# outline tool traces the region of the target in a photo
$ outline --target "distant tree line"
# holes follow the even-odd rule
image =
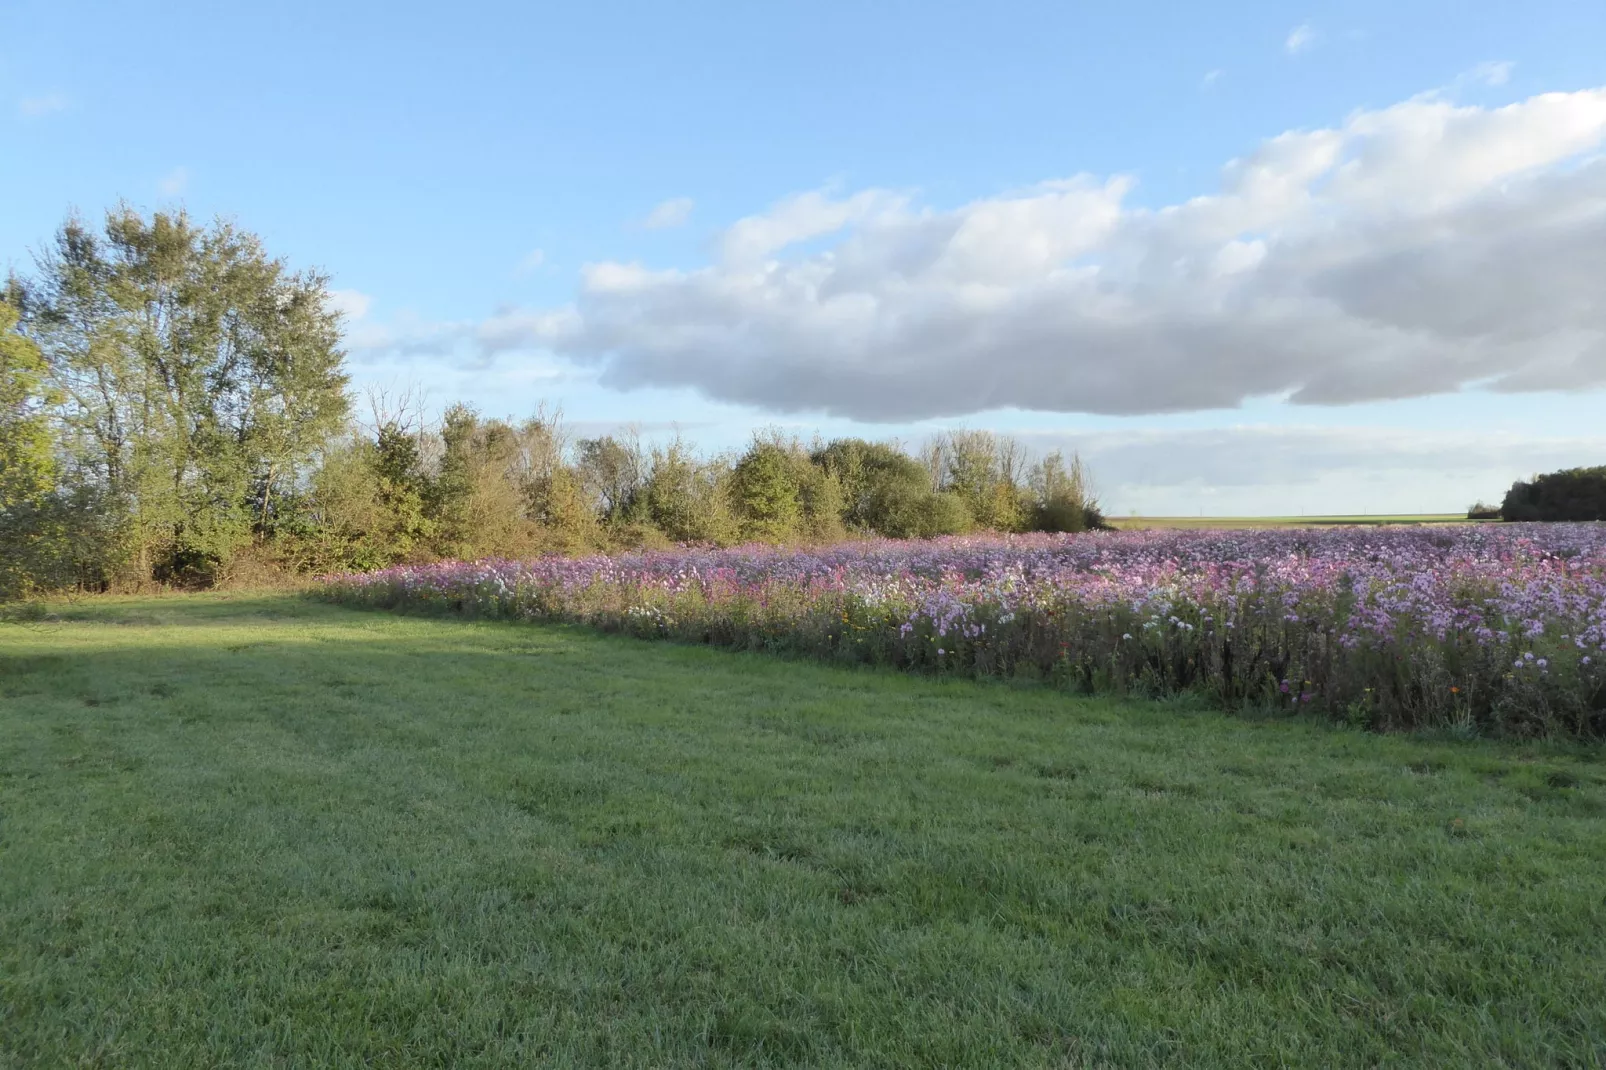
[[[200,227],[182,213],[153,216],[119,207],[97,228],[69,218],[28,277],[11,276],[0,301],[0,597],[47,589],[214,583],[260,568],[318,573],[448,557],[566,553],[679,543],[818,542],[861,536],[923,537],[972,531],[1080,531],[1103,523],[1080,459],[1055,453],[1033,460],[1016,440],[985,431],[947,432],[913,454],[893,444],[850,439],[805,444],[778,432],[760,435],[741,453],[704,455],[681,440],[651,445],[632,433],[586,438],[569,435],[557,413],[542,409],[523,421],[492,419],[458,404],[429,426],[414,399],[375,397],[361,417],[354,409],[327,277],[268,256],[257,237],[226,222]]]
[[[1515,482],[1507,493],[1498,511],[1499,518],[1510,521],[1606,521],[1606,466],[1569,469],[1536,476],[1532,480]],[[1488,506],[1475,506],[1473,511],[1488,510]]]

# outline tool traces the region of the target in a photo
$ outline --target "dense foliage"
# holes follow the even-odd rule
[[[48,368],[36,344],[14,331],[18,314],[8,305],[0,302],[0,592],[20,587],[30,576],[57,576],[60,564],[52,558],[57,540],[51,536],[56,523],[51,506],[57,483],[57,465],[46,411],[54,396],[48,385]]]
[[[1082,689],[1162,694],[1200,690],[1227,704],[1308,708],[1348,722],[1383,729],[1447,726],[1506,734],[1599,737],[1606,726],[1606,528],[1593,525],[1203,532],[1185,531],[953,538],[922,542],[866,542],[801,553],[760,547],[434,565],[328,577],[325,592],[340,601],[391,608],[431,607],[484,616],[580,622],[630,633],[971,676],[1032,674]]]
[[[109,213],[99,233],[72,218],[39,261],[36,278],[9,280],[4,321],[8,351],[19,347],[12,326],[20,313],[21,347],[41,357],[31,374],[8,358],[4,390],[25,395],[21,405],[49,435],[33,452],[48,457],[31,489],[19,493],[8,485],[0,505],[7,526],[24,525],[34,538],[36,567],[5,579],[8,590],[72,582],[103,586],[130,579],[188,582],[212,579],[243,548],[274,528],[283,502],[296,496],[321,448],[344,427],[348,408],[337,315],[329,306],[325,276],[295,271],[268,257],[255,237],[223,222],[202,229],[182,214],[146,218],[128,209]]]
[[[1509,489],[1499,512],[1503,519],[1511,521],[1606,521],[1606,466],[1588,468],[1575,468],[1537,476],[1531,481],[1519,481]]]
[[[894,445],[850,439],[808,445],[776,433],[758,436],[741,454],[707,456],[679,440],[650,446],[631,433],[577,439],[545,408],[523,421],[491,419],[458,404],[431,424],[409,398],[374,397],[367,421],[354,419],[340,344],[341,323],[322,276],[269,257],[256,237],[226,222],[200,227],[182,213],[145,216],[120,207],[97,230],[70,218],[29,277],[8,280],[0,319],[0,598],[60,587],[138,587],[151,582],[200,586],[258,569],[321,572],[460,558],[753,542],[820,544],[851,536],[931,536],[974,531],[1079,531],[1101,521],[1080,462],[1053,454],[1030,465],[1019,443],[984,431],[941,436],[917,457]]]

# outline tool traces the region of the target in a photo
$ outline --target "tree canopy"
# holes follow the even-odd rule
[[[1501,506],[1500,516],[1507,521],[1606,521],[1606,466],[1569,469],[1537,476],[1530,481],[1518,481],[1510,488]]]
[[[182,212],[146,217],[124,206],[108,214],[98,230],[73,217],[61,228],[33,278],[17,284],[26,332],[42,353],[57,392],[61,459],[118,522],[127,564],[140,574],[179,579],[210,574],[254,535],[273,531],[276,503],[293,494],[322,447],[341,430],[349,410],[338,314],[329,303],[326,276],[310,271],[294,272],[265,253],[258,238],[225,221],[199,227]]]

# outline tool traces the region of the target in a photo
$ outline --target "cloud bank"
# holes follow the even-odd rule
[[[1478,430],[1456,431],[1364,427],[1244,426],[1206,429],[1143,429],[1069,433],[1050,431],[1015,433],[1038,453],[1053,449],[1078,452],[1090,465],[1104,504],[1113,509],[1145,512],[1270,513],[1448,512],[1462,509],[1477,500],[1498,502],[1513,480],[1580,463],[1581,458],[1606,456],[1606,436],[1548,436]]]
[[[1488,483],[1487,494],[1499,495],[1512,480],[1606,453],[1606,436],[1550,436],[1478,431],[1416,431],[1393,428],[1351,427],[1246,426],[1230,428],[1102,431],[1081,433],[1036,432],[1016,433],[1017,438],[1043,451],[1055,448],[1077,452],[1091,461],[1099,476],[1131,487],[1173,487],[1189,485],[1258,487],[1270,484],[1292,484],[1330,473],[1367,473],[1381,480],[1402,472],[1432,472],[1443,478],[1475,477]]]
[[[474,327],[471,336],[483,353],[542,348],[596,366],[607,386],[691,387],[722,401],[882,422],[958,416],[999,408],[1132,415],[1232,407],[1254,397],[1285,397],[1297,404],[1357,403],[1488,387],[1500,391],[1578,390],[1606,380],[1606,90],[1545,94],[1500,108],[1462,106],[1432,94],[1352,116],[1338,127],[1284,133],[1225,166],[1217,192],[1156,209],[1132,204],[1132,178],[1077,176],[942,210],[890,190],[801,193],[728,227],[715,241],[711,263],[690,270],[655,270],[619,261],[587,265],[575,304],[565,309],[504,311]]]

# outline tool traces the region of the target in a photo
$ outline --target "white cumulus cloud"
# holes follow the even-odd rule
[[[1315,31],[1307,24],[1302,24],[1291,31],[1286,38],[1284,45],[1286,52],[1291,55],[1305,51],[1314,43],[1316,36]]]
[[[540,348],[592,365],[612,387],[691,387],[717,400],[884,422],[965,415],[997,408],[1134,415],[1230,407],[1260,396],[1324,405],[1421,396],[1479,386],[1512,391],[1588,388],[1606,383],[1606,88],[1540,95],[1497,108],[1463,106],[1434,94],[1351,116],[1337,127],[1282,133],[1225,166],[1215,192],[1155,209],[1130,204],[1133,178],[1079,175],[943,209],[899,191],[805,192],[727,227],[705,265],[666,271],[617,261],[587,265],[573,306],[553,310],[508,310],[477,326],[472,338],[487,353]]]
[[[359,291],[348,289],[328,291],[328,305],[330,309],[342,315],[348,323],[364,319],[368,314],[372,301],[370,296]]]

